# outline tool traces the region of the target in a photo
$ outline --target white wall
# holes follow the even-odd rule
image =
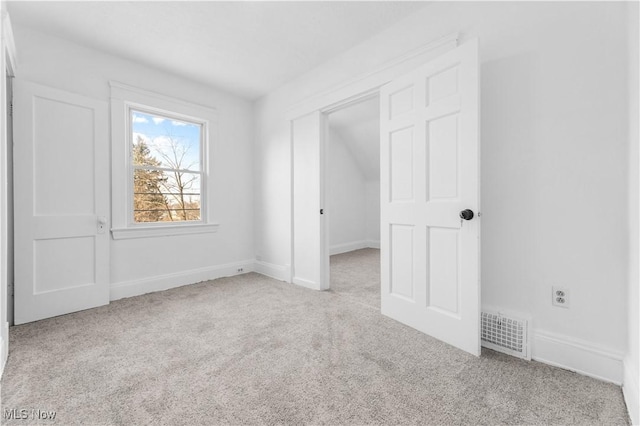
[[[331,255],[367,247],[380,248],[380,180],[368,179],[361,166],[362,161],[367,160],[362,158],[356,160],[355,153],[349,148],[350,144],[340,133],[331,129],[329,137],[329,145],[327,166],[328,180],[329,184],[327,190],[327,205],[330,216],[329,229],[329,243]],[[379,168],[379,163],[372,166]]]
[[[336,207],[331,209],[330,228],[331,237],[330,246],[333,254],[369,247],[379,247],[380,207],[380,187],[379,183],[380,169],[380,156],[379,141],[380,137],[379,110],[379,100],[377,95],[330,113],[328,120],[331,131],[327,165],[331,181],[330,190],[335,193],[329,198],[330,204]]]
[[[380,240],[380,180],[367,180],[365,184],[366,223],[366,237],[370,247],[379,248]]]
[[[536,358],[620,383],[622,376],[622,358],[627,342],[627,196],[628,144],[626,136],[627,108],[626,57],[626,5],[622,3],[529,2],[487,3],[436,2],[360,45],[326,63],[256,102],[256,206],[256,254],[267,262],[286,268],[290,258],[290,146],[286,113],[297,102],[375,68],[389,60],[444,35],[460,30],[463,40],[479,36],[481,49],[482,133],[482,301],[486,304],[531,314],[535,331],[533,353]],[[560,309],[551,306],[551,285],[563,285],[571,290],[571,309]]]
[[[347,145],[337,132],[330,130],[329,134],[326,167],[328,186],[326,190],[327,202],[327,211],[329,219],[329,239],[330,253],[335,254],[362,248],[362,243],[366,242],[366,184],[364,176]]]
[[[640,228],[639,224],[640,214],[640,173],[640,151],[639,120],[640,112],[638,103],[640,70],[638,62],[639,50],[639,6],[637,2],[628,3],[628,47],[629,59],[628,72],[630,100],[629,105],[629,214],[628,222],[629,226],[629,268],[628,291],[628,348],[624,362],[624,390],[625,398],[633,424],[640,425],[640,350],[639,346],[640,336],[640,289]]]
[[[110,92],[108,81],[112,80],[217,109],[219,121],[213,148],[215,157],[211,169],[212,182],[216,195],[213,201],[214,218],[221,224],[217,233],[111,241],[111,266],[112,298],[116,298],[235,273],[238,266],[244,267],[245,272],[253,268],[253,199],[252,104],[247,100],[126,60],[105,54],[32,30],[16,27],[15,33],[19,62],[18,78],[108,101]],[[177,249],[181,256],[175,255]]]

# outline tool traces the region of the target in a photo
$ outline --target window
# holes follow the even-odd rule
[[[131,161],[130,169],[132,186],[132,223],[147,223],[193,221],[201,221],[202,215],[203,184],[202,149],[203,145],[204,123],[170,116],[165,114],[153,113],[137,108],[129,108]]]
[[[214,109],[111,82],[112,150],[112,201],[113,213],[111,229],[114,239],[150,237],[209,232],[215,232],[218,226],[212,219],[212,176],[210,168],[211,161],[212,127],[216,125],[216,114]]]

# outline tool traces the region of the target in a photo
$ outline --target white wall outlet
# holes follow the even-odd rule
[[[552,305],[564,308],[569,308],[570,304],[570,297],[569,290],[564,287],[552,286]]]

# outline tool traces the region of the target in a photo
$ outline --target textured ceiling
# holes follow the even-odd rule
[[[83,45],[183,76],[251,99],[259,97],[379,32],[426,5],[426,2],[399,2],[395,1],[363,2],[187,2],[178,1],[158,2],[141,1],[135,2],[60,2],[56,1],[24,2],[8,2],[8,8],[14,25],[27,27],[70,40]]]
[[[379,100],[377,96],[346,108],[337,111],[329,115],[330,128],[339,135],[355,159],[366,180],[379,180],[380,172],[380,148],[379,118]]]

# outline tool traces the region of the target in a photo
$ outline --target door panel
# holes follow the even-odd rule
[[[458,123],[457,115],[453,114],[445,117],[432,120],[428,122],[427,145],[428,167],[428,191],[427,200],[448,199],[455,199],[458,195],[458,137],[457,133]]]
[[[38,294],[84,286],[95,281],[95,237],[88,236],[59,239],[42,239],[34,241],[34,294]],[[71,267],[76,264],[82,264],[81,268]]]
[[[413,129],[409,128],[399,130],[395,131],[390,134],[390,167],[391,201],[413,200],[413,170],[412,166],[413,146]]]
[[[94,143],[87,143],[93,141],[94,123],[94,110],[85,106],[69,104],[35,95],[32,99],[33,105],[33,144],[35,184],[35,212],[36,216],[91,214],[95,211],[94,189],[95,185],[93,176],[95,165]],[[64,158],[68,167],[59,167],[51,162]]]
[[[476,355],[480,354],[480,339],[479,222],[477,214],[470,221],[461,221],[459,211],[470,209],[477,213],[479,206],[479,87],[477,41],[471,41],[381,88],[381,245],[382,313],[435,337]]]
[[[15,233],[15,323],[19,324],[103,305],[109,303],[109,235],[104,229],[98,230],[98,221],[107,217],[109,209],[107,103],[27,82],[16,80],[14,97]]]
[[[390,292],[395,296],[399,296],[413,302],[414,296],[413,262],[415,258],[413,251],[414,247],[413,240],[413,235],[414,227],[406,225],[394,224],[391,227],[391,245],[390,249],[391,259],[391,271]]]
[[[441,309],[453,314],[458,314],[459,290],[458,270],[459,266],[459,231],[454,229],[446,228],[436,228],[430,227],[428,230],[428,238],[429,244],[428,253],[429,275],[427,281],[429,295],[427,306],[431,308]]]

